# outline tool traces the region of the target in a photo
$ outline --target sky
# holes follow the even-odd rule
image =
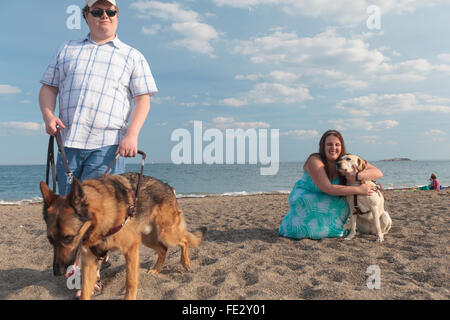
[[[369,160],[404,157],[416,160],[450,160],[450,0],[372,0],[243,0],[131,1],[117,0],[119,11],[118,38],[145,54],[160,92],[152,98],[150,112],[139,137],[139,149],[146,151],[149,162],[173,162],[172,151],[181,140],[171,139],[173,133],[184,129],[190,132],[194,141],[194,123],[201,121],[204,134],[207,129],[237,129],[273,132],[279,131],[279,161],[304,161],[309,154],[317,151],[320,137],[327,129],[337,129],[343,134],[348,151]],[[76,11],[84,6],[83,0],[53,0],[41,1],[23,0],[19,1],[0,1],[0,165],[21,164],[45,164],[48,141],[38,103],[40,81],[46,68],[59,46],[68,40],[84,38],[89,31],[85,22]],[[209,144],[206,140],[202,142],[203,149]]]

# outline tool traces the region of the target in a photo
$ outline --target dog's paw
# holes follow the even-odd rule
[[[159,270],[155,269],[150,269],[146,272],[149,274],[158,274],[159,272]]]
[[[355,234],[350,234],[345,238],[343,239],[345,240],[349,241],[347,240],[352,240],[355,236]]]
[[[384,237],[382,236],[378,236],[376,242],[380,243],[384,241]]]

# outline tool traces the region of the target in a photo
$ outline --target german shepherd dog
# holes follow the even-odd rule
[[[134,193],[137,187],[139,173],[126,173],[122,175],[104,175],[97,179],[86,180],[81,183],[74,177],[70,193],[64,197],[54,194],[45,182],[41,182],[40,186],[44,201],[43,214],[47,227],[47,236],[54,249],[53,270],[55,276],[63,275],[67,267],[74,264],[80,254],[82,277],[81,299],[90,299],[97,279],[98,258],[104,257],[109,250],[120,250],[124,255],[126,262],[126,288],[125,299],[136,299],[138,282],[139,252],[141,242],[145,245],[157,251],[158,258],[150,273],[159,273],[166,258],[168,247],[181,246],[181,263],[186,270],[190,269],[189,247],[198,247],[205,236],[206,228],[201,228],[193,233],[188,232],[182,212],[178,206],[174,189],[169,185],[151,177],[143,175],[137,202]]]

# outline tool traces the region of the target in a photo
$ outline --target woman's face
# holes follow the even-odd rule
[[[333,135],[329,135],[325,140],[325,155],[328,161],[335,161],[340,157],[341,151],[341,143],[338,137],[337,137]]]

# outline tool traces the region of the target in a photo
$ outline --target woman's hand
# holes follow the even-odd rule
[[[369,184],[360,184],[362,185],[358,186],[360,192],[357,194],[368,196],[372,195],[375,191],[373,186]]]

